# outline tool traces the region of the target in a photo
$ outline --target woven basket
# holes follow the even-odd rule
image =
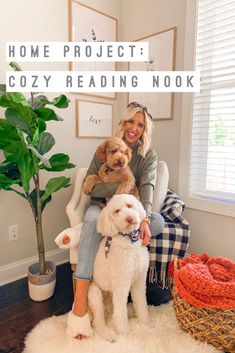
[[[176,316],[180,324],[181,328],[191,334],[195,339],[212,344],[214,346],[218,349],[231,353],[235,353],[235,309],[220,309],[196,307],[184,301],[177,291],[175,287],[173,289],[173,305]]]

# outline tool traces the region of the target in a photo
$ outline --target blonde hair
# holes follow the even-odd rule
[[[145,157],[146,153],[148,150],[150,146],[151,142],[151,137],[152,133],[153,125],[152,121],[145,109],[144,110],[142,106],[137,106],[139,107],[127,107],[123,114],[114,134],[115,136],[123,139],[124,135],[124,129],[125,123],[133,117],[136,113],[141,112],[144,116],[145,122],[145,126],[143,134],[139,141],[139,145],[137,153],[142,156]]]

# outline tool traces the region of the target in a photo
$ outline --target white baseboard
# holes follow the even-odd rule
[[[28,258],[6,265],[0,267],[0,286],[17,280],[22,278],[27,277],[28,267],[32,264],[36,262],[38,262],[38,258],[39,257],[36,256]],[[68,261],[69,261],[69,254],[68,250],[65,250],[57,249],[46,253],[46,260],[52,261],[57,265],[64,263]]]

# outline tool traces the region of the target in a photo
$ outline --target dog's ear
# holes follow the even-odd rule
[[[131,160],[132,156],[132,151],[127,145],[126,154],[127,155],[129,162]]]
[[[106,150],[108,143],[109,142],[105,141],[100,145],[99,145],[96,151],[96,156],[100,162],[104,163],[106,160]]]
[[[103,235],[104,236],[111,236],[117,233],[118,231],[118,230],[115,225],[114,225],[110,216],[109,213],[108,207],[106,206],[107,207],[103,208],[98,219],[97,226],[97,231]]]
[[[141,220],[145,218],[146,217],[146,213],[145,209],[144,209],[142,204],[137,198],[133,196],[135,200],[136,206],[138,210],[139,215]]]

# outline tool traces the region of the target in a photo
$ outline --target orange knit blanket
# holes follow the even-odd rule
[[[210,257],[206,254],[201,255],[193,254],[185,259],[178,261],[178,269],[174,274],[174,281],[177,291],[186,302],[198,307],[223,308],[235,308],[235,263],[228,258],[220,257]]]

